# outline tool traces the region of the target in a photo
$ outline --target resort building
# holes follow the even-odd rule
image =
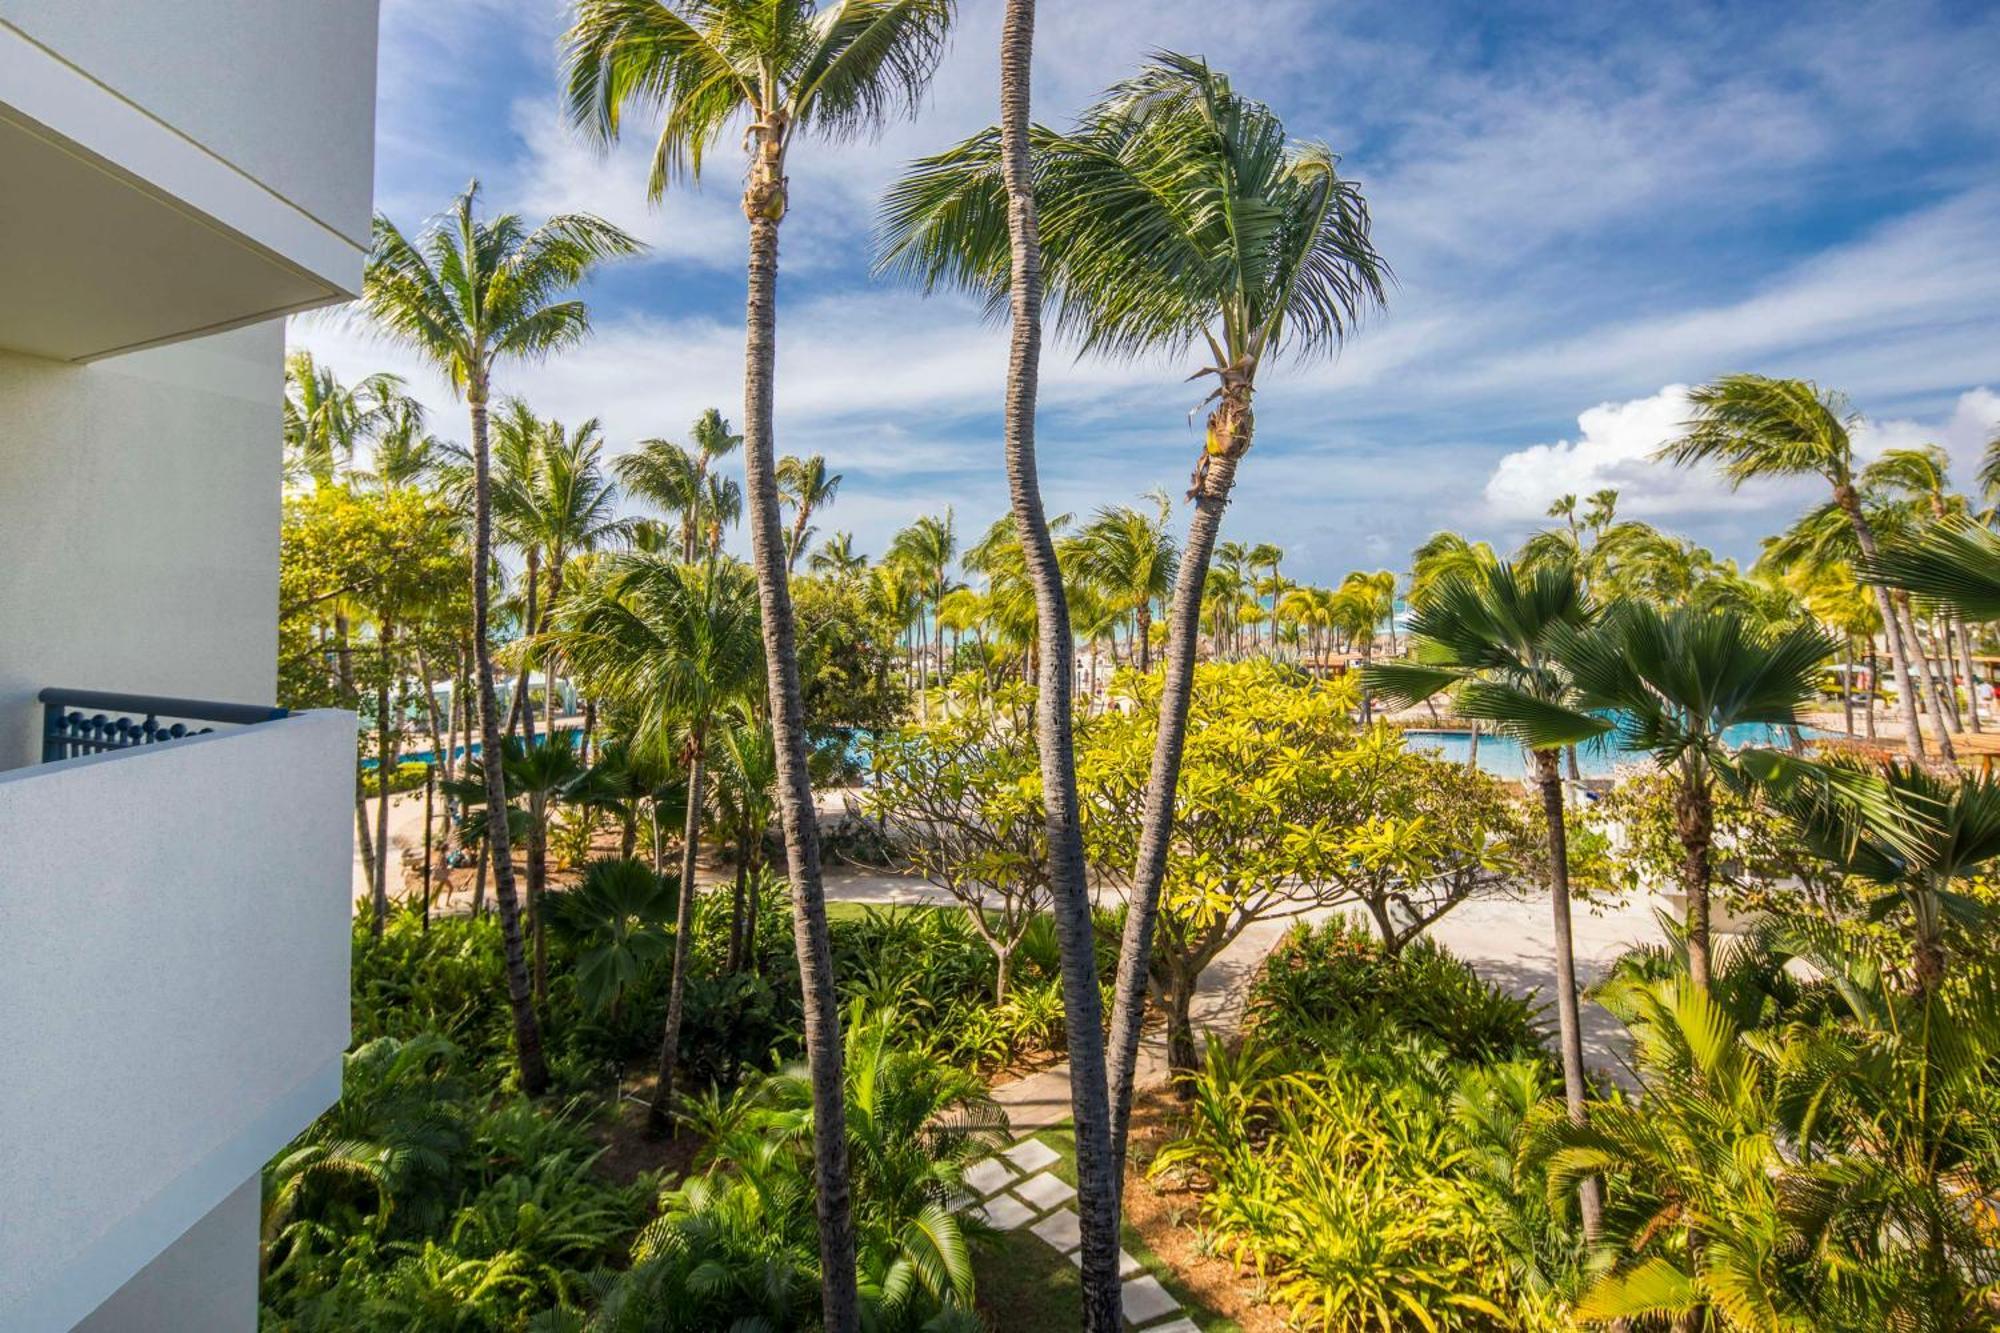
[[[10,1030],[0,1062],[0,1330],[247,1330],[256,1327],[261,1165],[338,1097],[347,1011],[354,721],[346,712],[285,715],[275,708],[284,315],[352,297],[360,282],[371,217],[377,8],[371,0],[0,0],[0,944],[0,1006]]]

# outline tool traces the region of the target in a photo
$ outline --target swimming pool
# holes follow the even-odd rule
[[[1478,751],[1478,767],[1485,772],[1504,779],[1521,779],[1530,775],[1523,747],[1513,738],[1481,733]],[[1405,748],[1428,750],[1448,760],[1464,763],[1471,753],[1471,731],[1411,728],[1403,732]],[[1578,748],[1578,769],[1584,777],[1609,777],[1619,768],[1647,763],[1645,754],[1621,749],[1616,744],[1601,741]],[[1785,743],[1777,728],[1769,724],[1753,723],[1734,726],[1724,732],[1725,743],[1734,748],[1748,745],[1782,747]],[[1829,737],[1836,734],[1812,727],[1800,727],[1801,736],[1808,740]]]

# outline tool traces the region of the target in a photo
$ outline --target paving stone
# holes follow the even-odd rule
[[[1017,1229],[1034,1218],[1037,1211],[1009,1194],[1000,1194],[989,1200],[983,1206],[983,1214],[988,1224],[999,1230],[1011,1231]]]
[[[1050,1172],[1045,1172],[1015,1186],[1014,1193],[1040,1211],[1045,1211],[1075,1197],[1076,1189]]]
[[[992,1196],[1014,1179],[1014,1174],[1009,1164],[998,1158],[988,1158],[975,1165],[963,1174],[963,1183],[971,1192],[983,1198]]]
[[[1155,1277],[1148,1275],[1125,1281],[1121,1289],[1121,1305],[1124,1318],[1135,1326],[1141,1326],[1180,1312],[1180,1304]]]
[[[1058,1251],[1067,1252],[1077,1249],[1081,1243],[1079,1216],[1073,1209],[1064,1208],[1058,1210],[1031,1228],[1032,1232]]]
[[[1030,1138],[1005,1151],[1002,1155],[1024,1173],[1032,1174],[1060,1160],[1060,1156],[1057,1152],[1038,1140]]]
[[[1167,1323],[1155,1325],[1146,1330],[1146,1333],[1200,1333],[1199,1326],[1189,1318],[1183,1317]]]
[[[1128,1278],[1136,1275],[1143,1270],[1141,1263],[1127,1252],[1121,1250],[1119,1256],[1119,1274],[1121,1278]],[[1069,1252],[1068,1257],[1073,1266],[1081,1267],[1081,1248]]]

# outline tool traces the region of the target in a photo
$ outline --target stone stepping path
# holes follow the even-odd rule
[[[968,1208],[998,1230],[1026,1230],[1080,1267],[1080,1219],[1071,1204],[1077,1191],[1049,1168],[1061,1160],[1059,1154],[1037,1139],[1027,1138],[969,1168],[963,1176]],[[1170,1292],[1129,1253],[1120,1250],[1121,1306],[1127,1324],[1146,1333],[1198,1333],[1198,1328]]]

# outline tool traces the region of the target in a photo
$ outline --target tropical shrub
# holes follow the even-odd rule
[[[1528,1106],[1552,1087],[1545,1062],[1528,1060],[1476,1070],[1461,1066],[1433,1041],[1415,1036],[1343,1050],[1300,1051],[1253,1036],[1234,1052],[1212,1043],[1203,1070],[1190,1081],[1189,1131],[1155,1156],[1153,1174],[1189,1174],[1201,1188],[1200,1212],[1229,1255],[1259,1276],[1300,1326],[1327,1330],[1543,1328],[1556,1283],[1542,1265],[1575,1265],[1577,1248],[1567,1225],[1513,1177],[1505,1101],[1484,1091],[1495,1083],[1525,1089]]]
[[[698,1100],[688,1118],[706,1142],[694,1176],[661,1194],[658,1215],[634,1244],[632,1270],[608,1285],[592,1330],[794,1329],[812,1326],[818,1300],[817,1243],[811,1192],[811,1106],[809,1081],[802,1071],[789,1071],[749,1082],[733,1094]],[[964,1169],[996,1144],[1004,1123],[979,1080],[939,1058],[900,1045],[902,1023],[894,1013],[867,1017],[858,1005],[851,1010],[845,1049],[846,1105],[861,1283],[869,1328],[891,1333],[975,1328],[969,1223],[951,1209]]]
[[[585,1298],[590,1273],[619,1258],[644,1217],[646,1187],[612,1185],[593,1169],[601,1151],[586,1131],[581,1103],[550,1111],[510,1097],[493,1102],[464,1076],[465,1057],[452,1043],[432,1033],[411,1038],[380,1037],[361,1045],[347,1056],[341,1100],[266,1168],[264,1189],[262,1317],[265,1327],[305,1331],[378,1327],[500,1329],[520,1326],[536,1311],[572,1305]]]
[[[1407,1034],[1433,1039],[1454,1059],[1466,1061],[1498,1060],[1539,1053],[1543,1037],[1537,1007],[1480,978],[1471,968],[1429,939],[1420,939],[1396,954],[1386,954],[1379,941],[1349,918],[1334,916],[1315,926],[1296,924],[1271,955],[1251,990],[1250,1023],[1259,1036],[1278,1046],[1322,1050],[1361,1045],[1380,1046]]]
[[[1523,1163],[1546,1173],[1551,1198],[1593,1172],[1607,1180],[1607,1268],[1581,1294],[1576,1315],[1587,1323],[1684,1321],[1727,1330],[1985,1330],[2000,1316],[2000,1115],[1993,1084],[2000,1069],[2000,988],[1989,970],[1962,976],[1946,993],[1920,996],[1892,990],[1883,961],[1830,930],[1800,947],[1826,981],[1790,1002],[1768,989],[1758,1003],[1745,979],[1773,974],[1769,960],[1731,960],[1710,992],[1677,970],[1652,978],[1630,969],[1606,998],[1633,1031],[1644,1097],[1594,1108],[1589,1127],[1572,1125],[1554,1104],[1544,1105],[1524,1142]]]
[[[1211,1042],[1202,1071],[1188,1080],[1185,1126],[1151,1163],[1153,1174],[1184,1176],[1200,1190],[1200,1212],[1230,1255],[1259,1275],[1300,1326],[1325,1329],[1560,1329],[1562,1295],[1574,1284],[1582,1253],[1567,1200],[1548,1200],[1541,1179],[1518,1170],[1514,1146],[1524,1120],[1556,1086],[1531,1005],[1481,982],[1465,964],[1425,940],[1391,954],[1361,925],[1335,916],[1316,928],[1294,927],[1254,986],[1248,1034],[1237,1048]]]

